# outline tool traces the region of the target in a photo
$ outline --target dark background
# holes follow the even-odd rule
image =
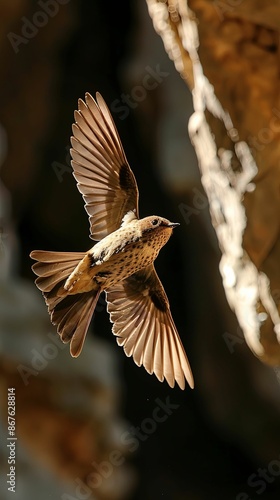
[[[225,299],[218,267],[220,254],[210,223],[205,200],[199,206],[195,193],[203,195],[195,159],[187,135],[187,123],[191,110],[189,91],[166,56],[160,40],[154,32],[144,2],[86,2],[70,0],[63,5],[54,2],[56,13],[41,19],[42,25],[27,38],[22,30],[26,20],[40,22],[38,12],[43,10],[38,2],[2,2],[1,73],[0,121],[7,135],[7,150],[1,169],[2,182],[11,195],[11,210],[2,215],[3,235],[15,232],[19,244],[1,287],[5,305],[11,281],[16,284],[9,299],[13,304],[11,315],[18,313],[19,305],[15,291],[19,282],[32,285],[33,277],[29,252],[34,249],[82,251],[92,246],[88,236],[88,223],[82,200],[70,171],[69,154],[71,127],[78,98],[100,91],[111,109],[129,161],[140,188],[140,216],[159,214],[182,224],[157,259],[156,267],[168,294],[174,319],[190,360],[195,378],[195,391],[172,389],[136,366],[117,346],[104,307],[95,316],[90,336],[101,338],[116,360],[119,390],[114,404],[118,415],[127,422],[128,427],[141,427],[147,418],[151,418],[158,399],[164,402],[168,398],[179,407],[141,441],[137,451],[124,450],[130,469],[126,471],[125,482],[133,477],[131,488],[123,495],[117,482],[110,493],[95,492],[96,498],[167,499],[178,500],[279,498],[280,452],[279,407],[279,382],[274,371],[260,363],[248,349]],[[46,458],[32,443],[32,431],[22,423],[39,406],[49,415],[48,397],[59,382],[56,377],[45,393],[43,370],[36,378],[36,387],[24,386],[19,379],[13,348],[18,343],[20,334],[11,327],[12,343],[5,343],[1,355],[2,387],[5,400],[5,386],[16,385],[18,397],[18,432],[31,460],[39,463],[49,499],[57,497],[52,483],[66,480],[53,454],[53,461]],[[168,74],[155,88],[146,92],[145,98],[134,89],[142,86],[148,67],[154,69],[158,66]],[[124,114],[114,102],[122,100],[122,95],[140,96],[136,106],[127,108]],[[67,456],[74,468],[68,467],[67,480],[85,476],[76,465],[76,455]],[[73,413],[60,409],[66,422],[83,413],[79,396]],[[176,116],[181,125],[179,143],[174,142],[174,127],[178,127]],[[47,433],[49,416],[40,427],[40,434]],[[92,439],[97,441],[96,458],[100,444],[97,427]],[[31,494],[18,491],[19,498],[38,498]],[[30,405],[24,413],[24,403],[32,393]],[[10,32],[24,37],[25,42],[11,37]],[[72,439],[73,431],[69,426],[69,435],[61,445]],[[260,478],[260,469],[266,469],[268,476]],[[19,466],[18,477],[26,472]],[[6,450],[2,447],[2,459],[4,463]],[[42,392],[46,394],[46,402],[42,403]],[[95,391],[94,387],[91,394],[94,403]],[[68,364],[63,376],[67,379]],[[34,297],[39,298],[34,285]],[[75,390],[70,388],[74,401]]]

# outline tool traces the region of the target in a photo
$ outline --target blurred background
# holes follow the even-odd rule
[[[6,500],[13,494],[7,481],[10,470],[8,440],[8,388],[15,388],[16,488],[13,498],[24,500],[161,499],[182,500],[279,498],[280,454],[280,426],[279,374],[256,359],[244,341],[242,333],[226,301],[219,272],[220,252],[210,223],[207,200],[200,183],[196,157],[188,139],[187,126],[192,110],[191,94],[165,53],[161,40],[154,31],[145,2],[126,0],[119,2],[68,0],[16,0],[12,2],[1,0],[0,5],[0,163],[0,305],[1,467],[0,498]],[[194,373],[195,391],[172,389],[134,364],[115,343],[103,296],[100,300],[83,351],[78,359],[71,359],[68,346],[62,344],[50,322],[42,296],[35,286],[29,254],[32,249],[83,251],[90,247],[88,220],[71,171],[69,149],[73,114],[78,98],[89,92],[94,96],[96,91],[101,92],[110,108],[139,187],[141,217],[157,213],[182,224],[157,259],[156,267],[169,297],[172,313]]]

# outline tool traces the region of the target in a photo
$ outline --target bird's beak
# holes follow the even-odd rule
[[[180,223],[174,223],[170,222],[168,225],[168,227],[174,228],[175,227],[180,225]]]

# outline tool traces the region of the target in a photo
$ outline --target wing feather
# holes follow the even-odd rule
[[[87,93],[84,101],[79,98],[78,105],[78,110],[74,112],[75,122],[72,127],[73,133],[71,140],[71,151],[73,174],[77,182],[77,186],[85,201],[85,207],[89,217],[91,238],[98,241],[120,227],[123,218],[128,211],[135,211],[138,218],[138,190],[135,178],[127,161],[119,135],[109,110],[104,100],[98,92],[95,101],[91,95]]]
[[[139,366],[143,365],[150,374],[154,373],[160,381],[166,380],[172,388],[176,381],[180,388],[185,389],[185,378],[193,388],[193,378],[189,362],[172,317],[167,297],[152,264],[145,269],[134,274],[106,291],[107,307],[113,327],[113,332],[117,338],[117,344],[123,346],[126,356],[132,356],[135,362]]]

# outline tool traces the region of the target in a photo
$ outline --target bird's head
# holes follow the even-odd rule
[[[179,223],[174,223],[162,217],[158,216],[149,216],[139,221],[141,226],[142,234],[150,234],[151,236],[155,236],[160,234],[164,236],[164,240],[167,241],[171,235],[173,228],[179,225]]]
[[[159,216],[150,216],[143,219],[142,220],[142,228],[144,231],[147,230],[168,229],[172,229],[177,226],[181,224],[177,223],[174,223],[170,221],[169,220]]]

